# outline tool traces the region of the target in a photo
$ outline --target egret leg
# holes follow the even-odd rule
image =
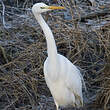
[[[56,102],[55,100],[56,110],[60,110],[58,104]]]

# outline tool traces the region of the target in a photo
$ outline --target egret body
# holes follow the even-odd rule
[[[32,7],[32,11],[36,19],[40,25],[43,30],[44,33],[46,38],[47,46],[47,50],[48,56],[45,62],[44,63],[44,74],[46,82],[47,85],[54,99],[54,101],[56,105],[56,109],[59,110],[59,107],[65,107],[70,105],[75,107],[79,107],[83,106],[82,88],[81,74],[80,73],[79,69],[68,60],[67,58],[60,54],[58,54],[57,49],[55,42],[54,37],[51,30],[47,24],[44,20],[41,14],[41,13],[52,10],[59,9],[64,9],[64,7],[50,6],[47,5],[43,3],[37,3]]]

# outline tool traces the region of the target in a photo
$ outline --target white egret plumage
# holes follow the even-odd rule
[[[83,105],[82,86],[82,83],[81,78],[82,80],[81,74],[78,68],[70,62],[67,58],[60,54],[58,54],[57,49],[55,42],[54,37],[51,30],[47,24],[44,20],[41,14],[43,12],[44,12],[56,9],[64,9],[64,7],[59,6],[49,6],[43,3],[37,3],[32,7],[32,11],[36,19],[40,25],[43,30],[44,33],[46,38],[47,46],[47,50],[48,56],[45,62],[44,63],[44,74],[47,85],[54,99],[54,101],[56,105],[56,109],[59,110],[60,105],[61,106],[65,107],[69,105],[75,106],[78,107],[84,106]]]

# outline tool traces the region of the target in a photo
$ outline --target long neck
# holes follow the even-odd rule
[[[42,14],[38,14],[34,16],[36,17],[36,18],[41,27],[42,28],[46,38],[47,46],[48,57],[49,61],[53,63],[54,64],[57,60],[57,48],[55,42],[54,37],[49,27],[45,21],[44,20],[42,16],[40,15]]]

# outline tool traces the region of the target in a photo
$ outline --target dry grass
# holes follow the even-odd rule
[[[18,8],[24,15],[24,12],[26,16],[22,16],[14,9],[15,13],[11,15],[8,10],[11,7],[7,6],[6,15],[7,13],[6,19],[7,23],[11,24],[13,26],[9,29],[4,29],[4,27],[0,25],[0,41],[1,45],[0,50],[0,77],[0,109],[10,110],[15,108],[24,109],[29,110],[27,109],[33,110],[37,107],[38,110],[44,110],[42,100],[45,104],[50,101],[45,99],[49,99],[51,95],[46,85],[44,80],[43,69],[43,63],[47,56],[46,49],[46,43],[45,38],[41,29],[37,23],[31,12],[23,11],[23,9]],[[86,84],[88,91],[88,102],[91,103],[96,102],[96,104],[103,104],[105,110],[110,106],[110,71],[109,69],[110,63],[109,59],[110,55],[110,27],[109,25],[102,27],[102,26],[98,29],[94,29],[83,24],[83,29],[81,23],[75,20],[75,16],[80,17],[81,13],[79,9],[72,0],[69,3],[68,1],[58,0],[61,4],[69,8],[71,16],[72,16],[71,20],[65,20],[63,13],[49,13],[49,15],[44,15],[46,20],[53,31],[58,49],[58,52],[64,55],[76,65],[80,67],[85,71],[83,75],[85,79]],[[50,107],[54,108],[53,100],[51,98],[50,100],[51,105],[45,105],[47,110],[51,110]],[[103,21],[107,19],[107,15],[106,18],[99,18],[95,21]],[[25,1],[23,7],[28,6],[27,2]],[[72,10],[74,5],[75,9],[76,10]],[[29,1],[29,6],[32,5]]]
[[[106,61],[107,59],[107,61],[101,75],[100,75],[99,79],[101,83],[100,88],[101,86],[101,88],[98,93],[97,96],[97,100],[98,104],[102,104],[100,105],[104,106],[104,110],[108,110],[106,109],[110,108],[109,104],[110,102],[110,57],[107,57]]]

